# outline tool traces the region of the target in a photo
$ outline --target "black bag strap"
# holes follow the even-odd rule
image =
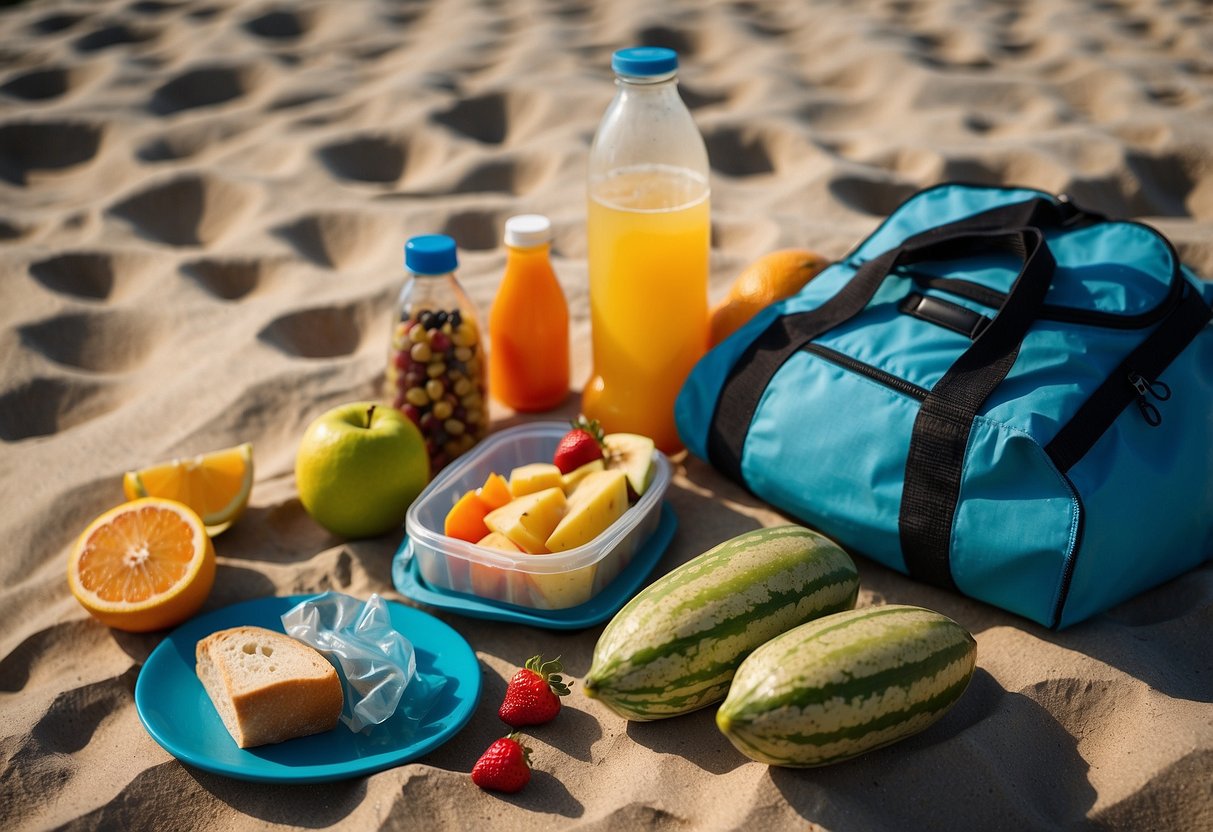
[[[883,282],[900,265],[935,260],[955,259],[989,253],[992,249],[1012,252],[1025,261],[1024,272],[1033,269],[1043,275],[1030,281],[1045,280],[1042,295],[1052,277],[1054,263],[1039,231],[1031,228],[983,230],[942,226],[924,231],[861,265],[847,284],[829,300],[812,310],[779,317],[751,343],[735,363],[718,396],[707,439],[708,459],[722,472],[744,485],[740,465],[745,439],[762,394],[778,369],[808,342],[860,313],[869,302]],[[1004,309],[1011,303],[1010,292],[1002,305]],[[1022,271],[1011,291],[1022,283]],[[968,227],[973,217],[960,222]]]
[[[938,586],[955,588],[950,567],[950,539],[960,488],[964,458],[974,418],[1013,366],[1024,338],[1039,313],[1056,265],[1039,228],[1022,229],[1014,237],[1025,265],[1008,292],[1004,304],[970,347],[961,354],[923,400],[914,424],[906,464],[899,520],[900,542],[908,573],[913,577]]]

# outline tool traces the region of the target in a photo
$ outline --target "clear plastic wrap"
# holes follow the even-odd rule
[[[352,731],[359,732],[383,723],[398,713],[408,722],[419,723],[445,685],[445,678],[418,673],[413,646],[405,636],[394,628],[386,602],[375,593],[364,603],[350,596],[330,591],[298,604],[281,617],[286,633],[318,650],[334,664],[341,679],[345,700],[341,719]]]

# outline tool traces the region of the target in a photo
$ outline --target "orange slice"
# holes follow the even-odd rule
[[[192,509],[178,502],[156,498],[142,498],[111,509],[92,522],[76,542],[68,559],[68,582],[73,595],[97,620],[116,629],[137,632],[160,630],[180,623],[198,611],[209,595],[215,576],[216,564],[213,546],[201,518]]]
[[[128,500],[146,497],[159,497],[184,503],[198,513],[212,535],[222,532],[239,517],[247,505],[253,481],[252,447],[250,443],[240,445],[185,459],[178,459],[125,473],[123,481],[124,492]]]

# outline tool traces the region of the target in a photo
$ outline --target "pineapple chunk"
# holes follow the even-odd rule
[[[490,532],[477,542],[477,545],[488,548],[511,553],[521,553],[522,551],[516,544],[505,535],[497,531]]]
[[[562,485],[566,496],[570,496],[579,483],[587,476],[591,473],[604,470],[605,468],[605,462],[601,459],[597,459],[583,465],[563,475],[563,481]]]
[[[509,488],[512,495],[516,498],[528,495],[550,488],[561,488],[563,484],[563,476],[558,468],[554,464],[548,463],[533,463],[514,468],[510,473],[509,482]]]
[[[592,540],[605,530],[628,509],[627,478],[622,470],[605,470],[588,474],[577,487],[569,501],[567,511],[546,540],[545,547],[552,552],[567,551]]]
[[[523,551],[534,554],[549,553],[545,541],[560,522],[568,507],[562,488],[553,487],[517,498],[486,515],[484,521],[489,530],[503,534]]]
[[[591,599],[594,580],[598,564],[593,563],[571,572],[549,574],[545,573],[531,573],[529,577],[534,589],[532,605],[540,608],[556,610],[579,605]]]

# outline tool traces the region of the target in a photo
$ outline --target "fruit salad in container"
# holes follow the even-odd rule
[[[493,434],[437,476],[409,509],[405,527],[421,578],[433,588],[473,595],[485,600],[540,610],[568,609],[590,601],[631,563],[633,557],[660,522],[660,504],[671,477],[669,462],[649,438],[633,434],[603,434],[595,423],[535,422]]]

